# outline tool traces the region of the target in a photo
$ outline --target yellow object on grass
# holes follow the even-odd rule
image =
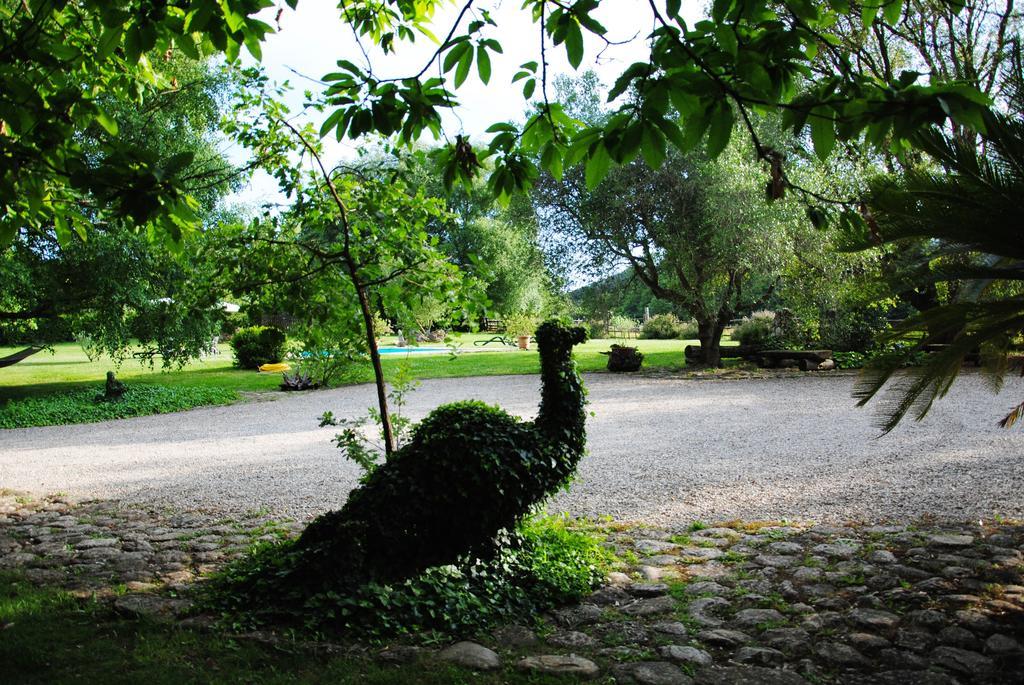
[[[292,367],[287,363],[274,363],[270,364],[265,364],[260,366],[258,370],[261,372],[267,372],[272,373],[288,371]]]

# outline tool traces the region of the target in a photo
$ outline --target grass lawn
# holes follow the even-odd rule
[[[119,617],[105,604],[92,599],[79,599],[54,588],[36,588],[12,575],[0,574],[0,681],[25,684],[82,683],[137,683],[179,685],[187,683],[330,683],[338,685],[387,685],[397,683],[421,683],[429,685],[567,684],[577,682],[574,678],[537,677],[517,673],[511,666],[490,675],[427,662],[410,666],[390,666],[347,657],[318,654],[290,645],[267,646],[226,635]]]
[[[102,385],[107,370],[116,370],[119,379],[129,383],[209,387],[255,392],[276,390],[280,380],[280,374],[264,374],[233,368],[230,346],[221,343],[219,355],[191,363],[179,370],[162,371],[128,358],[118,370],[111,359],[90,361],[77,343],[56,344],[53,351],[43,351],[13,366],[0,369],[0,401],[41,395]],[[453,358],[449,355],[401,354],[384,355],[383,360],[385,372],[393,371],[400,363],[407,362],[414,376],[420,378],[457,377],[539,373],[539,359],[536,350],[524,351],[491,345],[483,351],[472,343],[491,337],[483,334],[464,334],[456,337],[453,342],[468,351]],[[645,356],[644,368],[674,368],[684,366],[683,347],[698,341],[664,340],[630,340],[628,344],[638,346]],[[603,371],[608,357],[599,354],[617,340],[597,339],[576,347],[575,355],[581,372]],[[351,383],[372,382],[372,371],[368,363],[353,369],[346,381]],[[19,348],[0,348],[1,357]],[[384,340],[385,344],[393,343],[394,338]]]

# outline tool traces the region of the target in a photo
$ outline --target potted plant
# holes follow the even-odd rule
[[[627,344],[627,337],[632,333],[639,336],[639,323],[627,317],[617,315],[611,317],[608,327],[609,332],[616,333],[620,343],[612,344],[609,351],[600,353],[608,356],[607,369],[613,372],[631,372],[639,370],[642,364],[643,355],[638,348]]]
[[[526,314],[512,314],[504,318],[505,327],[507,335],[516,339],[519,349],[528,350],[531,336],[535,330],[537,323],[534,317]]]

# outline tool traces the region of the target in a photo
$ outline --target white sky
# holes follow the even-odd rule
[[[340,20],[336,2],[325,0],[301,0],[295,12],[280,1],[265,13],[264,20],[272,24],[279,8],[283,8],[279,31],[264,41],[262,65],[274,82],[289,81],[295,89],[288,103],[297,112],[301,107],[304,89],[316,91],[322,86],[310,80],[336,70],[336,60],[347,59],[364,68],[367,64],[349,28]],[[469,78],[457,92],[459,105],[456,115],[446,113],[443,120],[446,135],[468,134],[475,144],[481,144],[484,130],[495,121],[520,119],[527,106],[522,96],[521,83],[510,83],[520,64],[532,60],[539,61],[540,29],[521,8],[522,0],[493,0],[476,3],[489,11],[499,27],[488,27],[486,35],[500,41],[505,54],[492,56],[492,75],[488,86],[479,82],[475,62]],[[632,62],[647,60],[646,38],[653,26],[651,11],[644,0],[603,0],[594,17],[607,28],[609,41],[630,41],[626,44],[608,47],[598,60],[604,44],[585,31],[585,55],[578,72],[594,69],[607,86]],[[437,48],[431,41],[420,38],[413,44],[400,44],[396,54],[384,56],[378,50],[370,53],[377,77],[412,76],[420,71]],[[268,176],[259,172],[249,187],[234,196],[236,202],[256,205],[277,196],[276,183]],[[549,84],[558,73],[573,73],[562,46],[554,47],[548,44]],[[463,3],[447,5],[436,17],[431,29],[442,41]],[[335,144],[333,137],[328,147],[329,155],[337,160],[354,154],[358,141],[347,140]],[[683,16],[692,23],[703,15],[704,0],[683,0]],[[313,123],[318,127],[325,115],[314,113]],[[474,18],[472,9],[463,20],[462,27]]]

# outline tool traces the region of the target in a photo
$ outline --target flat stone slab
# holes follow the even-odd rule
[[[633,603],[622,608],[621,611],[627,615],[639,617],[670,613],[675,610],[676,606],[675,600],[668,596],[661,596],[647,599],[642,599],[638,600]]]
[[[676,550],[679,546],[673,543],[661,540],[645,539],[635,541],[634,546],[637,552],[643,554],[659,554]]]
[[[185,615],[192,607],[192,602],[182,599],[161,597],[156,595],[137,594],[133,595],[125,595],[116,599],[113,606],[119,612],[130,616],[163,619],[169,619]]]
[[[691,685],[694,681],[677,666],[668,662],[637,662],[629,664],[622,664],[615,669],[617,674],[622,674],[630,678],[639,685]]]
[[[737,647],[741,645],[753,642],[753,640],[750,636],[743,632],[725,629],[712,629],[702,631],[696,636],[702,642],[709,645],[718,647],[729,648]]]
[[[937,534],[928,536],[928,542],[935,545],[949,547],[966,547],[972,545],[974,541],[974,537],[970,535],[960,534]]]
[[[442,661],[448,662],[466,668],[485,671],[496,670],[501,667],[501,659],[493,650],[476,643],[468,641],[463,641],[454,644],[438,653],[437,658]]]
[[[599,644],[596,639],[585,633],[577,631],[559,631],[546,638],[547,643],[557,646],[567,648],[588,648],[595,647]]]
[[[745,609],[736,613],[734,620],[737,625],[748,628],[756,626],[760,624],[769,623],[785,622],[785,618],[781,613],[774,609]]]
[[[808,685],[808,681],[792,671],[752,666],[714,666],[701,669],[694,678],[694,685]]]
[[[658,653],[662,658],[676,663],[689,664],[700,666],[705,666],[713,663],[713,659],[710,654],[700,649],[691,646],[667,645],[659,648]]]
[[[542,655],[526,657],[516,663],[516,668],[520,670],[545,674],[573,676],[584,679],[591,679],[597,677],[600,673],[600,669],[594,662],[582,657],[572,655],[568,656],[560,655]]]
[[[890,612],[879,610],[863,608],[858,608],[849,612],[848,617],[853,624],[866,628],[880,630],[887,630],[895,628],[900,623],[900,617]]]

